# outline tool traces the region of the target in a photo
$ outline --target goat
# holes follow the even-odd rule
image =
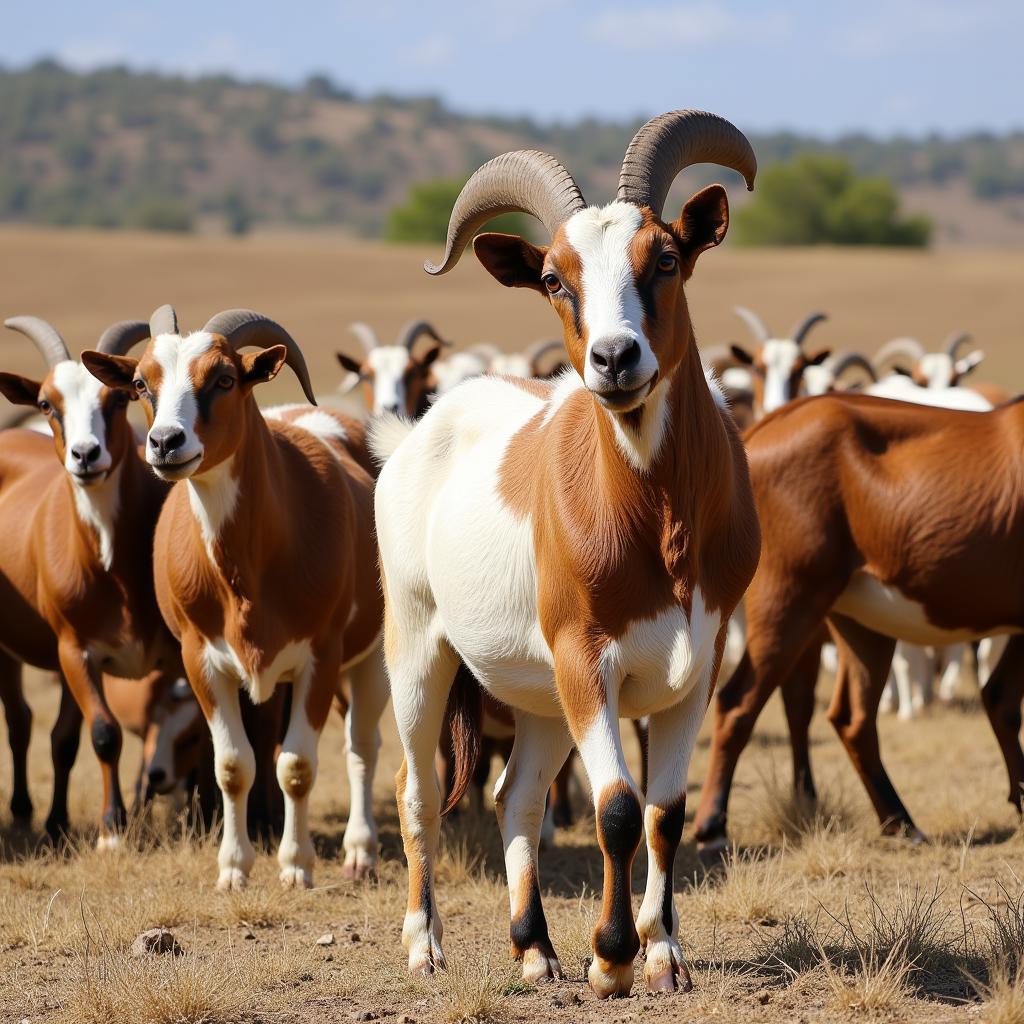
[[[709,774],[697,813],[696,832],[706,857],[726,849],[726,804],[736,762],[769,695],[781,683],[793,747],[795,784],[811,797],[814,792],[806,741],[818,664],[820,626],[826,619],[840,654],[836,685],[828,715],[866,787],[885,833],[922,837],[887,776],[879,756],[876,714],[897,638],[920,644],[947,644],[995,634],[1012,633],[1003,656],[983,692],[983,702],[1006,763],[1012,803],[1021,810],[1024,758],[1018,738],[1024,682],[1024,609],[1014,573],[1004,571],[1024,558],[1024,494],[1016,467],[1024,421],[1024,401],[979,414],[868,397],[838,394],[802,399],[766,417],[745,436],[763,538],[762,558],[746,597],[747,647],[739,667],[718,693]]]
[[[860,382],[843,386],[843,378],[850,370],[859,370],[863,372],[867,381],[873,383],[877,381],[877,375],[874,367],[864,356],[856,352],[833,353],[824,362],[809,364],[804,368],[799,394],[811,396],[864,387],[866,383]]]
[[[433,881],[442,801],[432,763],[453,678],[469,730],[479,727],[470,710],[477,684],[514,711],[515,747],[495,792],[510,891],[512,949],[529,981],[561,974],[541,906],[537,857],[545,794],[575,741],[590,781],[605,872],[604,899],[588,978],[601,998],[631,991],[635,952],[646,946],[645,979],[651,989],[689,987],[672,896],[672,867],[683,824],[687,764],[716,679],[728,619],[753,573],[760,545],[743,450],[721,394],[702,370],[683,289],[699,254],[723,241],[729,220],[725,188],[712,184],[690,199],[675,222],[660,219],[669,186],[682,168],[711,160],[740,171],[752,187],[756,161],[746,138],[726,120],[702,112],[680,111],[658,117],[639,130],[626,153],[615,203],[589,208],[568,171],[549,155],[523,150],[499,156],[474,172],[454,205],[443,262],[425,267],[432,275],[451,271],[477,229],[498,212],[516,208],[539,218],[553,239],[545,249],[516,236],[482,233],[473,242],[477,258],[501,284],[539,291],[559,315],[573,372],[551,383],[482,376],[441,397],[415,426],[387,419],[372,427],[371,446],[385,460],[374,501],[385,595],[385,653],[405,759],[397,780],[400,819],[409,870],[409,902],[402,935],[412,973],[445,965]],[[618,716],[650,718],[650,782],[645,805],[623,756]],[[645,829],[649,851],[647,888],[636,926],[630,902],[630,866]],[[471,773],[473,743],[456,743],[457,777],[463,788]]]
[[[564,342],[560,339],[541,339],[522,352],[496,352],[490,361],[489,372],[495,375],[516,377],[526,379],[549,379],[568,367],[563,357],[549,365],[545,365],[545,360],[551,353],[560,352],[564,356]]]
[[[14,404],[35,407],[46,416],[52,437],[31,431],[11,430],[0,433],[0,531],[6,539],[0,550],[0,663],[7,687],[20,682],[21,663],[60,673],[66,686],[52,740],[56,786],[45,830],[54,838],[67,829],[66,780],[77,751],[80,716],[86,718],[103,780],[104,795],[98,844],[101,849],[115,846],[126,816],[117,773],[122,733],[103,696],[102,673],[141,678],[157,666],[170,670],[178,664],[177,648],[163,624],[154,595],[150,554],[152,530],[167,489],[149,471],[137,453],[123,393],[100,385],[70,354],[57,329],[32,316],[5,320],[6,326],[27,336],[45,357],[50,370],[42,381],[0,372],[0,391]],[[123,322],[108,328],[98,343],[106,358],[116,358],[148,334],[144,322]]]
[[[354,377],[342,389],[349,390],[362,383],[366,402],[375,415],[387,412],[402,413],[410,417],[422,415],[436,386],[433,380],[432,368],[442,349],[452,344],[441,337],[425,319],[409,322],[400,332],[393,345],[382,345],[373,329],[365,323],[353,323],[349,328],[364,347],[364,359],[358,360],[342,352],[335,353],[340,365]],[[420,354],[416,353],[416,342],[425,335],[433,343]]]
[[[216,778],[224,801],[224,832],[218,859],[220,889],[244,888],[256,855],[246,831],[246,798],[257,768],[239,709],[239,688],[244,686],[255,703],[269,701],[281,681],[292,682],[290,717],[275,769],[285,802],[284,833],[279,847],[280,879],[287,886],[311,886],[314,854],[308,823],[308,796],[316,776],[318,739],[344,670],[353,682],[347,725],[351,812],[344,839],[346,875],[359,878],[374,871],[378,848],[369,797],[378,744],[377,724],[388,697],[378,650],[383,606],[377,580],[372,518],[373,479],[361,463],[363,425],[339,414],[309,407],[290,407],[272,418],[260,412],[252,392],[287,364],[295,372],[310,403],[314,401],[305,362],[297,344],[279,324],[248,310],[230,310],[212,317],[202,330],[182,336],[173,310],[165,305],[151,317],[148,345],[140,360],[87,351],[84,364],[110,388],[141,398],[148,422],[147,461],[158,476],[174,484],[154,533],[154,572],[161,611],[181,645],[186,672],[208,722],[213,739]]]
[[[737,306],[733,310],[747,324],[757,343],[753,352],[734,344],[729,348],[737,363],[751,367],[755,410],[757,418],[782,406],[798,396],[802,375],[807,367],[821,364],[830,356],[830,350],[824,349],[812,355],[805,354],[803,346],[807,336],[814,326],[827,319],[825,313],[815,312],[803,318],[793,329],[788,338],[774,338],[760,318],[748,308]]]

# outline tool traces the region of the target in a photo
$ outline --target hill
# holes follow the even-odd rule
[[[642,118],[626,123],[586,120],[571,124],[542,125],[527,119],[461,116],[433,98],[361,97],[319,75],[295,89],[265,82],[243,82],[227,75],[192,78],[137,72],[117,67],[79,74],[48,60],[23,70],[0,70],[0,221],[100,227],[244,232],[253,227],[336,227],[367,238],[381,235],[388,210],[403,199],[413,181],[464,175],[495,153],[518,147],[544,148],[559,155],[594,199],[612,194],[625,146]],[[936,224],[937,243],[1024,245],[1024,135],[873,139],[858,134],[827,141],[787,133],[751,136],[762,166],[807,151],[845,155],[859,172],[885,175],[898,184],[907,210],[927,212]],[[690,188],[711,179],[711,171],[695,170],[684,184]]]

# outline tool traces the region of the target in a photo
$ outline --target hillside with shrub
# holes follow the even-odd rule
[[[267,228],[335,228],[358,236],[381,237],[388,233],[389,213],[406,202],[414,185],[435,181],[458,181],[489,157],[510,148],[542,148],[560,155],[595,202],[613,194],[623,150],[642,118],[622,123],[591,120],[545,126],[527,119],[461,116],[430,97],[359,96],[319,74],[294,89],[263,82],[243,82],[227,75],[188,78],[111,68],[78,74],[48,60],[26,69],[0,71],[0,221],[38,224],[238,233]],[[933,240],[940,244],[1024,244],[1024,135],[876,140],[857,134],[826,142],[786,133],[751,136],[763,170],[808,154],[842,159],[855,176],[891,182],[902,218],[923,212],[935,225]],[[675,190],[672,203],[686,190],[723,176],[721,171],[697,167]],[[856,203],[883,206],[890,202],[875,182]]]

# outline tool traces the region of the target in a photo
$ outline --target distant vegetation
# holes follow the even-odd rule
[[[589,119],[571,124],[539,125],[528,119],[459,116],[434,98],[359,97],[320,74],[291,89],[264,82],[241,82],[224,74],[191,79],[111,68],[78,74],[48,60],[24,70],[0,72],[0,220],[61,225],[245,232],[260,225],[339,226],[362,235],[436,240],[437,193],[410,192],[415,183],[461,180],[487,158],[508,148],[544,148],[564,159],[589,197],[613,195],[624,148],[640,121],[608,122]],[[1004,203],[1024,195],[1024,135],[877,140],[854,134],[829,143],[783,133],[752,137],[763,172],[806,153],[845,159],[856,175],[888,180],[899,190],[958,186],[979,201]],[[880,186],[856,185],[854,207],[887,205]],[[686,185],[711,180],[709,172],[699,168],[688,176]]]
[[[761,175],[755,199],[737,213],[736,219],[737,235],[742,243],[754,245],[811,245],[827,243],[841,245],[923,246],[928,243],[932,226],[928,219],[919,215],[903,218],[899,214],[899,194],[891,182],[883,177],[858,177],[847,160],[840,157],[805,155],[790,163],[772,165]]]
[[[413,185],[405,202],[393,208],[389,214],[385,236],[389,241],[404,243],[445,243],[447,236],[447,230],[452,209],[465,182],[461,179],[440,179]],[[533,231],[530,218],[520,214],[504,214],[493,219],[485,225],[485,230],[531,236]]]

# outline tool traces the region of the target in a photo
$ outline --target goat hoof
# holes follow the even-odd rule
[[[375,864],[356,861],[351,863],[347,862],[342,866],[342,877],[347,880],[377,882],[377,873]]]
[[[286,888],[308,889],[312,887],[312,872],[300,866],[288,866],[281,869],[279,875],[279,879],[282,885]]]
[[[544,950],[534,947],[525,951],[522,958],[523,966],[523,978],[527,983],[534,984],[563,979],[563,975],[559,962],[552,949]]]
[[[240,868],[234,867],[221,869],[217,884],[217,890],[228,892],[233,891],[241,891],[246,888],[248,881],[247,875]]]
[[[121,844],[121,837],[115,833],[102,833],[97,837],[96,847],[97,851],[104,852],[112,852],[117,850]]]
[[[602,963],[599,957],[595,957],[588,970],[588,980],[591,987],[599,999],[604,999],[612,997],[628,997],[632,990],[634,978],[634,971],[632,962],[625,964],[614,964],[607,962]]]

